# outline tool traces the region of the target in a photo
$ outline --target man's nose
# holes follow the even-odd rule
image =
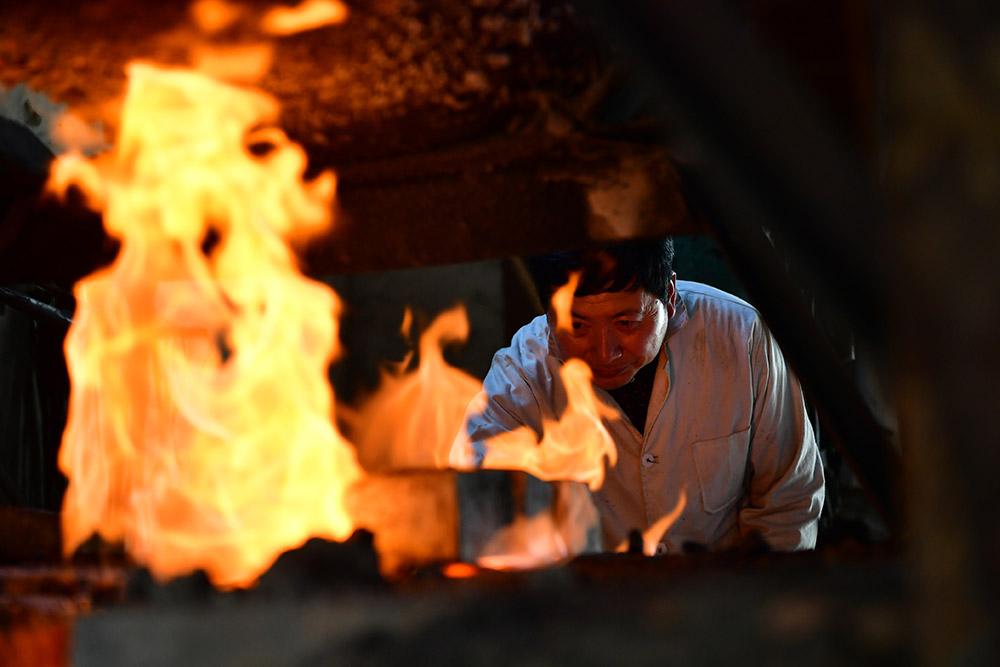
[[[605,364],[616,360],[621,354],[621,348],[615,332],[606,327],[599,327],[596,334],[597,338],[594,346],[598,361]]]

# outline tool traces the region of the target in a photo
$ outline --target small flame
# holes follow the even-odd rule
[[[357,431],[354,436],[360,461],[367,469],[447,468],[452,443],[461,426],[466,408],[481,388],[481,383],[466,373],[447,364],[442,353],[443,344],[466,341],[470,330],[464,306],[457,306],[440,314],[421,336],[419,345],[420,363],[416,370],[401,375],[391,371],[384,373],[378,391],[361,406],[357,420]],[[408,332],[411,316],[407,310],[403,327],[404,332]]]
[[[415,354],[415,350],[411,346],[404,358],[400,361],[396,363],[390,362],[386,362],[386,367],[388,372],[397,376],[401,376],[405,374],[411,363]],[[403,339],[409,341],[413,320],[412,310],[407,306],[404,311],[403,320],[400,327],[400,333]]]
[[[567,283],[556,290],[553,294],[551,300],[553,309],[556,316],[556,331],[568,331],[572,330],[572,303],[575,292],[579,284],[582,272],[577,271],[569,273],[569,278]]]
[[[590,494],[582,484],[563,481],[555,484],[556,499],[553,508],[530,517],[518,516],[512,524],[497,533],[476,560],[478,566],[488,569],[501,570],[524,569],[549,566],[587,551],[591,531],[597,531],[599,524],[599,516]]]
[[[98,210],[104,207],[107,197],[107,184],[93,163],[89,162],[80,152],[73,151],[60,156],[51,172],[47,187],[53,192],[64,193],[72,186],[77,186],[84,195],[87,205],[93,209]]]
[[[687,500],[686,489],[681,489],[678,501],[673,510],[659,519],[642,533],[644,556],[656,556],[657,545],[663,536],[679,517],[686,506]],[[624,554],[628,549],[628,539],[616,547],[615,552]]]
[[[514,522],[493,538],[485,550],[485,554],[475,560],[481,568],[495,570],[520,570],[541,567],[554,564],[569,558],[572,554],[562,537],[550,513],[542,513],[531,517],[518,516]]]
[[[244,10],[241,6],[220,0],[197,0],[190,6],[190,12],[195,23],[203,32],[211,34],[221,32],[236,22],[243,14]]]
[[[333,398],[325,370],[336,352],[338,300],[330,289],[300,276],[285,238],[326,226],[336,182],[331,172],[304,183],[305,153],[273,127],[248,138],[268,141],[273,150],[260,158],[247,151],[248,132],[276,116],[276,103],[266,95],[221,84],[196,73],[132,63],[116,151],[97,162],[71,157],[55,162],[51,187],[59,191],[73,183],[85,189],[92,202],[104,204],[106,229],[123,242],[115,263],[76,284],[78,309],[64,346],[72,381],[68,422],[59,455],[60,466],[69,479],[63,514],[64,549],[68,555],[95,531],[107,540],[123,540],[133,556],[161,579],[203,568],[214,583],[223,588],[249,585],[281,552],[314,536],[343,540],[354,528],[344,506],[344,490],[361,475],[352,450],[332,425]]]
[[[347,6],[337,0],[305,0],[295,8],[283,7],[273,7],[263,18],[261,26],[265,33],[282,36],[288,35],[328,25],[337,24],[346,20],[348,13]]]

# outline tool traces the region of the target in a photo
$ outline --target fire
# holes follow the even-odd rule
[[[606,458],[611,467],[617,462],[617,448],[602,420],[619,419],[617,411],[597,398],[591,381],[592,373],[586,363],[579,359],[569,359],[560,367],[559,380],[562,386],[553,393],[565,392],[565,406],[558,418],[543,418],[541,439],[527,426],[512,431],[495,434],[484,441],[469,442],[467,421],[463,422],[452,448],[450,460],[452,467],[463,469],[481,468],[524,471],[542,480],[557,483],[557,507],[530,517],[518,517],[513,524],[498,533],[477,560],[479,566],[494,569],[516,569],[549,565],[592,549],[587,536],[600,524],[597,511],[582,482],[595,492],[603,484]],[[552,304],[557,328],[571,328],[572,299],[581,277],[579,271],[570,275],[568,282],[553,293]],[[466,416],[471,417],[483,410],[489,397],[482,390],[470,405]]]
[[[194,44],[191,49],[192,63],[197,71],[220,80],[242,83],[253,83],[261,80],[270,68],[274,55],[273,45],[266,43],[258,43],[222,47],[203,44]]]
[[[448,364],[443,357],[442,348],[447,343],[465,342],[469,334],[468,320],[463,306],[457,306],[440,314],[420,337],[418,368],[411,372],[404,372],[405,364],[399,369],[384,372],[378,391],[361,406],[357,420],[357,430],[354,436],[361,462],[367,469],[447,468],[452,443],[461,426],[466,409],[481,388],[481,383],[466,373]],[[408,330],[411,317],[407,310],[403,327],[404,334]]]
[[[274,55],[271,44],[193,46],[192,58],[204,73],[132,63],[115,150],[93,160],[71,153],[54,164],[49,188],[58,193],[76,185],[93,207],[103,209],[107,231],[122,241],[117,261],[76,284],[78,309],[64,346],[72,383],[68,420],[58,464],[69,479],[63,510],[63,548],[68,555],[95,532],[110,541],[122,540],[134,558],[161,580],[202,568],[219,588],[250,586],[280,553],[314,536],[341,540],[355,528],[345,504],[346,490],[363,476],[352,447],[334,426],[334,398],[325,371],[337,354],[339,300],[331,289],[301,277],[287,241],[326,228],[337,183],[332,172],[303,182],[306,155],[272,124],[279,110],[271,96],[211,79],[206,73],[233,82],[260,79]],[[551,563],[584,551],[598,516],[583,482],[595,491],[603,482],[605,457],[614,466],[616,447],[601,421],[618,415],[594,395],[589,368],[581,360],[568,360],[559,372],[568,405],[559,417],[545,420],[541,441],[527,428],[483,442],[484,452],[453,446],[468,411],[482,405],[481,383],[443,361],[442,346],[469,336],[464,309],[458,307],[440,315],[420,338],[418,369],[387,374],[379,393],[359,412],[358,452],[374,468],[490,468],[525,471],[560,488],[552,511],[520,521],[496,536],[479,564],[491,568],[530,567]],[[260,27],[279,36],[344,20],[347,7],[333,0],[308,0],[297,8],[267,11]],[[204,33],[221,34],[245,15],[245,6],[202,0],[191,11]],[[574,275],[553,300],[559,327],[570,326],[570,305],[580,275]]]
[[[613,466],[618,458],[614,442],[602,422],[603,418],[618,419],[617,412],[596,397],[591,382],[592,373],[586,363],[578,359],[568,359],[560,369],[560,378],[567,395],[567,406],[558,420],[545,419],[542,440],[538,442],[533,432],[526,428],[496,436],[478,447],[485,447],[485,454],[473,452],[469,445],[461,442],[462,434],[459,435],[458,448],[452,453],[452,464],[458,467],[474,467],[476,463],[487,468],[522,470],[544,480],[571,480],[585,482],[595,491],[602,485],[604,474],[604,457]],[[556,290],[551,299],[557,330],[572,328],[572,300],[581,278],[581,272],[572,272],[567,283]],[[478,405],[470,409],[480,412],[487,397],[482,394],[477,397]]]
[[[686,506],[687,500],[686,489],[681,489],[678,501],[673,510],[659,519],[642,533],[643,547],[643,552],[647,557],[656,555],[657,544],[665,533],[677,520]],[[628,539],[616,546],[615,552],[624,554],[628,549]]]
[[[344,491],[360,474],[352,449],[333,426],[333,396],[325,371],[336,353],[338,300],[330,289],[301,277],[286,239],[327,226],[336,182],[331,172],[304,183],[305,153],[276,129],[254,130],[275,118],[277,104],[264,94],[225,85],[193,72],[132,63],[129,78],[116,150],[94,162],[71,156],[54,164],[52,187],[59,191],[74,183],[103,208],[106,228],[123,243],[115,263],[76,284],[78,310],[65,344],[72,385],[68,422],[58,460],[69,481],[63,512],[64,549],[69,554],[95,531],[107,540],[123,540],[132,555],[161,579],[203,568],[217,586],[249,586],[281,552],[314,536],[343,540],[354,529],[342,503]],[[247,144],[261,145],[262,157],[251,154]]]
[[[244,14],[244,8],[238,5],[225,2],[221,0],[197,0],[190,5],[190,13],[197,27],[208,34],[221,32],[235,23]]]
[[[554,312],[556,316],[556,329],[562,331],[569,331],[572,327],[572,302],[574,294],[579,284],[581,276],[581,272],[571,272],[567,283],[556,290],[553,294],[551,301]]]
[[[348,13],[347,6],[337,0],[305,0],[296,8],[276,7],[268,11],[262,22],[262,27],[266,33],[277,35],[287,35],[327,25],[340,23],[346,20]]]
[[[550,513],[542,513],[531,517],[518,516],[512,525],[502,530],[492,539],[476,562],[480,567],[493,570],[521,570],[550,565],[569,558],[572,554]]]
[[[568,480],[584,482],[595,492],[602,485],[604,477],[604,458],[612,467],[617,461],[617,447],[601,420],[620,418],[615,410],[598,399],[591,384],[591,370],[581,359],[568,359],[560,369],[560,377],[567,396],[567,404],[559,419],[545,419],[541,441],[528,426],[496,435],[484,442],[474,443],[463,442],[466,430],[464,426],[451,453],[451,465],[459,469],[487,468],[491,469],[522,470],[543,480]],[[482,410],[487,398],[481,391],[469,409],[470,413]]]
[[[598,530],[599,517],[590,495],[582,484],[564,481],[556,483],[556,498],[553,508],[530,517],[518,516],[513,523],[496,534],[476,561],[480,567],[497,570],[524,569],[549,566],[589,550],[592,532]]]

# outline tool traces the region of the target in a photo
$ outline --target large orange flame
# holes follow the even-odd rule
[[[63,514],[64,549],[69,554],[95,531],[108,540],[123,540],[131,553],[160,579],[202,568],[221,587],[248,586],[282,552],[314,535],[343,540],[353,527],[343,505],[343,490],[360,475],[353,452],[333,426],[333,398],[325,370],[336,352],[338,301],[330,289],[300,277],[285,239],[326,226],[336,183],[331,172],[304,183],[305,153],[274,128],[249,133],[275,117],[276,103],[263,94],[220,84],[193,72],[132,63],[116,151],[96,162],[69,157],[54,164],[52,188],[78,184],[104,210],[106,228],[123,243],[115,264],[77,283],[78,310],[65,344],[72,383],[69,418],[58,461],[69,479]]]
[[[384,372],[378,391],[361,406],[354,437],[361,462],[367,469],[448,468],[449,454],[455,435],[460,429],[466,408],[481,388],[481,383],[466,373],[448,364],[442,354],[443,344],[451,342],[463,342],[468,338],[469,326],[464,306],[457,306],[440,314],[421,336],[419,347],[420,365],[412,372]],[[408,310],[403,330],[407,331],[410,318]]]

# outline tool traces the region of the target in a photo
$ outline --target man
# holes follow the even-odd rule
[[[580,358],[591,368],[596,395],[621,417],[603,420],[617,447],[618,463],[607,468],[604,484],[595,494],[607,549],[622,544],[633,530],[659,532],[656,522],[683,508],[665,533],[653,535],[657,553],[678,553],[693,544],[717,551],[760,539],[776,550],[813,549],[824,498],[824,482],[821,461],[799,385],[756,309],[738,298],[705,285],[677,280],[673,270],[673,244],[668,239],[623,244],[585,252],[558,253],[531,260],[530,267],[543,304],[577,271],[581,274],[571,305],[572,327],[557,328],[554,308],[519,330],[509,347],[497,353],[484,383],[485,409],[469,416],[466,432],[469,446],[528,426],[541,438],[545,423],[560,411],[559,369],[567,358]]]

